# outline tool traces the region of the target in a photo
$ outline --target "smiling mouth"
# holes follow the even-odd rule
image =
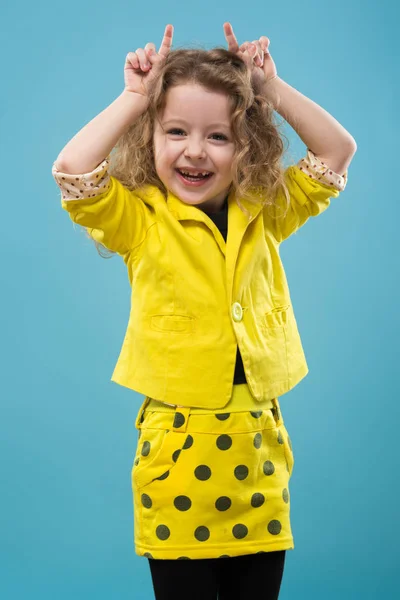
[[[185,170],[177,169],[176,170],[182,177],[188,181],[199,181],[209,179],[213,174],[213,173],[206,171],[200,171],[200,170],[193,173]]]

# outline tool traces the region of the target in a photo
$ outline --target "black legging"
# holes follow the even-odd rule
[[[160,560],[149,559],[151,573],[156,600],[278,600],[284,567],[286,550],[226,558],[182,560]]]

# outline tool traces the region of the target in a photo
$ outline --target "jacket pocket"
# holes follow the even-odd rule
[[[287,346],[287,328],[288,312],[290,305],[286,305],[274,309],[263,315],[260,323],[264,341],[264,349],[265,361],[268,366],[268,378],[270,382],[275,384],[281,381],[287,381],[289,377],[289,372]]]
[[[179,333],[185,333],[193,331],[194,322],[194,318],[183,315],[171,315],[161,314],[151,316],[151,326],[154,330],[159,331],[169,331]]]
[[[287,325],[288,319],[288,313],[290,306],[290,304],[278,307],[277,307],[266,313],[265,312],[264,319],[265,325],[268,327],[282,327]]]
[[[140,490],[157,479],[163,479],[169,476],[170,471],[174,468],[176,464],[186,437],[184,434],[165,429],[147,428],[142,426],[140,438],[138,442],[134,462],[131,473],[133,486]]]

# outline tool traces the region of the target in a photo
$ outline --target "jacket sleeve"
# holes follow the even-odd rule
[[[66,210],[73,222],[86,228],[91,237],[102,244],[110,250],[124,255],[144,238],[146,229],[146,213],[143,201],[136,195],[125,187],[115,178],[108,174],[109,159],[107,158],[91,172],[84,174],[67,174],[60,171],[54,162],[52,169],[53,176],[60,188],[62,196],[61,200],[62,208]]]
[[[283,190],[280,191],[273,206],[267,206],[267,222],[278,242],[282,242],[289,237],[305,224],[310,217],[314,217],[325,211],[330,206],[330,198],[337,198],[340,192],[345,189],[347,182],[347,170],[342,176],[333,171],[317,157],[308,148],[306,157],[300,160],[298,164],[289,166],[285,171],[284,175],[289,194],[289,203]]]

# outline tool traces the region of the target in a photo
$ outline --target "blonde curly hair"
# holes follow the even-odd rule
[[[188,83],[200,85],[206,89],[227,94],[231,104],[231,124],[235,147],[235,153],[232,166],[233,179],[232,184],[237,202],[242,211],[250,215],[240,202],[241,196],[252,202],[260,202],[264,205],[273,205],[279,192],[283,189],[288,205],[290,201],[284,178],[285,168],[281,162],[285,151],[283,138],[288,142],[287,137],[279,130],[284,123],[275,122],[274,106],[251,81],[251,72],[239,56],[223,48],[218,47],[210,50],[198,49],[177,49],[170,52],[149,91],[149,107],[119,139],[110,156],[109,173],[132,191],[146,184],[155,185],[167,199],[168,191],[158,176],[155,167],[153,139],[155,121],[166,106],[166,93],[170,87]],[[95,240],[97,249],[105,247]]]

